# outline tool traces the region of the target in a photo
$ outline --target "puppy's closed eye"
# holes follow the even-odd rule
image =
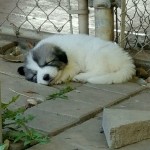
[[[53,66],[59,68],[57,69],[62,69],[67,65],[63,62],[58,60],[59,59],[55,59],[47,63],[47,66]]]

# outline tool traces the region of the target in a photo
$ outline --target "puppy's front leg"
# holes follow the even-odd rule
[[[54,84],[59,84],[72,80],[72,79],[75,75],[79,73],[80,69],[76,64],[71,64],[67,66],[63,69],[65,70],[61,70],[61,75],[56,79]]]

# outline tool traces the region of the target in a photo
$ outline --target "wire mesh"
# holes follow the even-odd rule
[[[114,12],[115,12],[115,23],[116,27],[115,42],[116,40],[119,44],[123,39],[124,43],[124,48],[127,49],[135,50],[139,51],[144,50],[150,50],[150,1],[148,0],[126,0],[125,12],[123,12],[121,14],[121,10],[120,8],[116,8]],[[125,13],[125,18],[124,22],[125,26],[124,38],[120,40],[120,30],[121,18],[123,15],[123,13]]]
[[[77,1],[74,1],[73,5],[71,5],[70,0],[19,0],[1,0],[0,13],[0,27],[4,26],[8,26],[14,29],[16,35],[20,33],[19,32],[21,28],[30,29],[34,30],[38,32],[42,31],[54,33],[58,32],[59,33],[66,33],[73,32],[72,21],[72,15],[68,13],[69,12],[67,11],[73,7],[77,8]],[[74,27],[76,33],[77,28],[78,27]],[[77,21],[77,18],[75,18],[75,21]]]

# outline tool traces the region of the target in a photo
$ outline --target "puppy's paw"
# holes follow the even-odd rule
[[[53,80],[53,81],[48,84],[50,85],[58,85],[64,83],[60,80]]]
[[[53,84],[58,85],[63,83],[64,82],[60,80],[57,81]]]

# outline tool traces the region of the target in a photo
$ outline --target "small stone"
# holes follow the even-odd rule
[[[146,86],[147,84],[147,83],[144,79],[140,78],[137,80],[137,83],[142,86]]]
[[[28,99],[27,98],[27,102],[32,105],[37,105],[38,104],[36,100],[34,99],[30,99],[32,98]]]

